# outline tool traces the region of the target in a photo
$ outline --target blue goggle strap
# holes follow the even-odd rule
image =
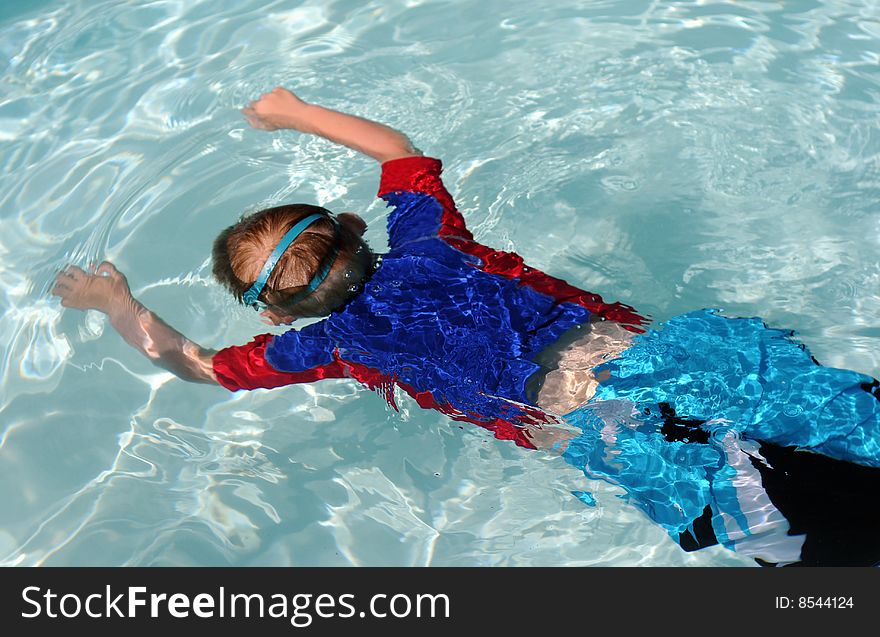
[[[316,290],[328,275],[335,261],[338,254],[338,247],[335,243],[324,263],[309,283],[305,290],[303,290],[291,296],[285,303],[287,305],[293,305],[309,295]]]
[[[314,213],[301,220],[287,231],[268,258],[255,282],[244,294],[242,298],[245,304],[250,305],[254,304],[263,290],[279,259],[302,232],[314,222],[325,217],[332,221],[338,234],[338,225],[335,220],[323,214]],[[338,252],[338,247],[334,244],[332,254],[326,261],[309,283],[306,290],[296,294],[290,301],[300,300],[315,290],[326,277],[332,267]]]

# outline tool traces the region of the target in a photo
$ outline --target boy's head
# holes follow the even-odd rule
[[[288,232],[301,221],[314,214],[323,217],[307,225],[280,256],[257,299],[267,305],[263,315],[275,324],[288,323],[300,317],[324,316],[341,307],[360,291],[362,283],[372,272],[374,256],[362,238],[366,225],[360,217],[351,213],[341,213],[335,221],[327,209],[307,204],[292,204],[266,209],[244,217],[236,224],[224,230],[215,240],[213,250],[213,275],[242,302],[246,293],[258,279],[269,257]],[[308,286],[321,278],[321,272],[328,267],[326,277],[309,293]]]

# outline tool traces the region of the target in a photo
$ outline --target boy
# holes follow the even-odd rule
[[[391,251],[380,260],[360,238],[367,225],[356,214],[344,213],[334,218],[326,209],[302,204],[276,207],[253,214],[221,233],[214,245],[214,274],[240,301],[252,306],[274,324],[287,324],[299,318],[331,315],[325,320],[277,337],[260,335],[247,345],[213,351],[200,347],[170,327],[131,296],[125,277],[107,261],[90,272],[71,266],[58,275],[53,291],[65,307],[104,311],[125,340],[157,363],[186,380],[220,384],[231,390],[265,388],[326,378],[351,377],[380,392],[393,404],[392,385],[402,387],[423,407],[433,407],[458,420],[476,423],[493,431],[496,436],[532,448],[538,425],[552,420],[540,408],[567,411],[589,398],[589,389],[596,382],[587,369],[562,379],[553,363],[576,343],[617,353],[645,320],[626,305],[604,303],[601,298],[526,266],[518,255],[496,251],[475,242],[440,178],[441,162],[421,155],[404,135],[383,125],[307,103],[280,86],[242,110],[252,126],[268,130],[287,128],[322,136],[383,162],[380,196],[396,207],[387,221]],[[550,370],[555,382],[541,382]]]
[[[880,557],[876,505],[860,506],[880,489],[880,383],[858,373],[822,367],[786,333],[768,328],[758,319],[727,319],[710,310],[674,317],[659,330],[642,330],[647,321],[630,307],[602,299],[525,265],[520,257],[476,243],[440,178],[441,163],[418,152],[404,135],[380,124],[306,103],[280,86],[242,110],[252,126],[269,130],[288,128],[321,136],[357,150],[383,163],[379,195],[395,208],[388,217],[389,253],[377,258],[361,238],[366,224],[354,213],[333,216],[323,208],[301,204],[273,207],[245,218],[219,235],[214,246],[214,274],[239,301],[252,306],[276,326],[304,317],[328,316],[319,322],[276,336],[262,334],[246,345],[208,351],[179,334],[131,296],[125,277],[107,261],[88,272],[73,266],[58,275],[53,291],[65,307],[103,310],[128,343],[185,380],[220,384],[231,390],[265,388],[329,378],[353,378],[382,394],[392,404],[395,384],[421,405],[492,430],[496,436],[533,449],[560,443],[566,460],[589,474],[622,485],[640,508],[690,551],[718,542],[771,563],[874,564]],[[547,412],[566,414],[566,422],[584,432],[577,437],[545,425],[555,420]],[[834,502],[847,504],[841,511],[827,506]]]

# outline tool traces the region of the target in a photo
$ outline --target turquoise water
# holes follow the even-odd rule
[[[399,415],[370,392],[345,380],[240,394],[183,383],[138,357],[99,314],[65,311],[44,293],[59,266],[110,258],[127,274],[136,297],[206,348],[241,343],[266,330],[253,312],[236,307],[209,277],[212,237],[244,212],[281,201],[304,201],[361,213],[371,224],[366,238],[384,248],[383,207],[374,199],[379,171],[372,161],[313,137],[249,130],[237,109],[279,83],[312,101],[382,121],[404,131],[428,154],[445,159],[446,181],[479,241],[523,254],[530,264],[662,320],[698,307],[721,307],[730,315],[761,316],[771,325],[795,329],[821,363],[880,376],[880,251],[880,53],[880,7],[871,0],[774,2],[653,2],[611,1],[579,2],[305,2],[54,2],[6,3],[0,10],[0,163],[0,273],[2,372],[0,426],[0,562],[5,564],[468,565],[747,565],[752,561],[717,547],[687,554],[610,485],[588,479],[552,455],[521,450],[398,397]],[[570,492],[590,493],[596,506],[586,506]]]

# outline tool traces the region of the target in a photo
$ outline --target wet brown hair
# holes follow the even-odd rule
[[[324,316],[343,306],[360,291],[363,281],[371,274],[374,256],[359,234],[341,222],[336,228],[328,210],[310,204],[292,204],[270,208],[245,216],[237,223],[223,230],[213,242],[213,274],[220,283],[230,290],[239,302],[258,276],[264,264],[285,233],[299,221],[310,214],[319,213],[328,217],[314,222],[304,230],[280,257],[259,298],[297,317]],[[330,256],[335,243],[339,251],[329,275],[311,294],[291,305],[289,300],[304,288]]]

